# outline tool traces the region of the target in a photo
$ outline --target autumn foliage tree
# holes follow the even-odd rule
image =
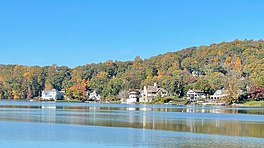
[[[250,90],[249,94],[252,99],[257,100],[264,100],[264,87],[262,87],[254,86],[250,88]]]
[[[69,99],[74,99],[81,100],[86,98],[86,88],[83,86],[79,84],[77,84],[72,86],[67,90],[66,94]]]
[[[61,90],[66,90],[68,98],[73,99],[81,99],[85,97],[83,92],[86,90],[96,90],[104,98],[111,98],[122,92],[126,92],[130,89],[142,89],[144,85],[152,85],[157,82],[159,86],[164,88],[168,91],[170,95],[184,97],[189,88],[205,90],[209,95],[218,89],[226,89],[230,91],[229,102],[234,102],[238,96],[237,90],[245,90],[246,86],[264,87],[264,44],[263,40],[256,41],[250,40],[236,40],[231,42],[223,42],[216,44],[212,44],[208,46],[192,47],[177,51],[158,55],[144,60],[137,56],[133,61],[115,61],[109,60],[105,62],[96,64],[88,64],[72,68],[55,65],[41,67],[37,66],[11,65],[0,65],[0,99],[28,99],[41,96],[41,91],[54,89]],[[252,98],[261,98],[259,91],[250,94]]]

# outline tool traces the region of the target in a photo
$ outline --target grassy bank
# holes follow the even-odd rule
[[[244,103],[243,102],[242,106],[249,106],[260,107],[264,107],[264,101],[249,101]]]
[[[56,102],[65,102],[78,103],[82,101],[78,100],[56,100]]]

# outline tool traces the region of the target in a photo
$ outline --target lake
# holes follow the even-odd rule
[[[73,147],[77,148],[82,147],[194,147],[264,147],[264,108],[234,108],[211,106],[188,106],[166,105],[120,104],[73,103],[45,102],[0,101],[0,139],[1,147],[17,147],[21,148],[36,147],[40,148],[49,147],[60,147],[69,148]]]

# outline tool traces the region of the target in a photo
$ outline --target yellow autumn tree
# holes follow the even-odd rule
[[[234,68],[237,72],[241,73],[242,67],[242,63],[240,58],[238,57],[237,57],[234,64]]]

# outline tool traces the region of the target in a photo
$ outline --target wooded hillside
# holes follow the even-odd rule
[[[160,55],[143,60],[138,56],[132,61],[123,62],[110,60],[103,63],[93,64],[89,64],[71,69],[65,66],[59,66],[55,65],[42,67],[37,66],[5,65],[0,65],[0,98],[18,99],[23,98],[31,98],[39,96],[42,90],[49,90],[53,88],[60,90],[65,89],[68,97],[72,99],[82,99],[84,96],[84,91],[88,89],[93,89],[97,91],[106,99],[110,98],[112,99],[119,95],[119,96],[127,90],[133,88],[141,89],[145,85],[151,85],[156,81],[160,87],[167,89],[172,96],[183,97],[188,89],[196,89],[203,90],[211,95],[215,90],[224,88],[234,91],[240,89],[245,90],[250,87],[264,88],[264,40],[257,41],[249,40],[235,40],[231,42],[224,42],[207,46],[193,47]],[[238,97],[236,93],[230,95],[235,98]]]

